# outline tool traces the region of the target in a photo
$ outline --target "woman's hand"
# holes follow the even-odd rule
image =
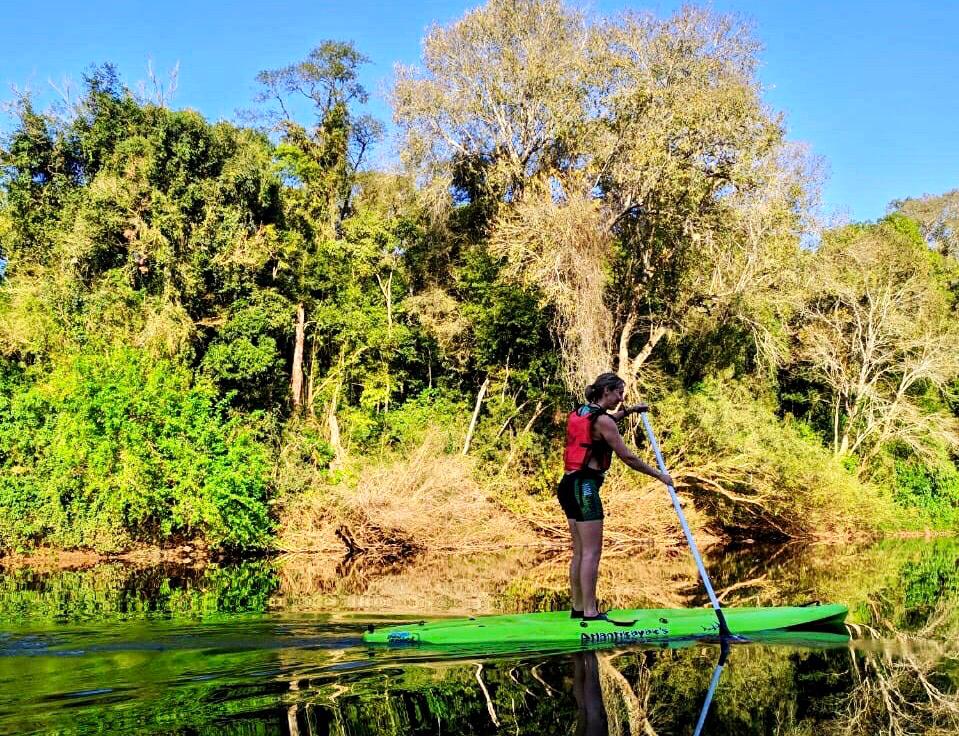
[[[628,414],[648,412],[650,408],[649,404],[643,403],[639,403],[625,408],[625,412],[628,416]]]
[[[659,473],[658,478],[666,485],[675,488],[673,479],[671,477],[668,473]]]

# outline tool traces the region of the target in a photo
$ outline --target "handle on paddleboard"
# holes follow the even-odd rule
[[[677,492],[673,486],[667,485],[668,491],[690,549],[696,563],[700,576],[717,616],[721,637],[727,637],[731,636],[724,614],[712,586],[693,536],[681,507]],[[653,450],[660,472],[668,474],[659,446],[645,410],[641,411],[640,415],[646,435]]]

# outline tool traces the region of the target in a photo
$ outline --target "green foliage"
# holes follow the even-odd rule
[[[78,354],[45,375],[6,375],[6,381],[14,390],[0,409],[0,510],[0,531],[7,542],[22,546],[44,541],[64,546],[116,550],[135,542],[159,542],[171,536],[203,536],[212,544],[232,548],[259,548],[268,544],[271,527],[267,505],[267,482],[271,458],[253,418],[230,417],[210,384],[193,383],[189,371],[169,362],[148,360],[137,351],[119,349],[108,353]]]
[[[87,570],[64,570],[51,573],[41,573],[27,568],[0,573],[0,620],[6,624],[35,624],[43,620],[60,622],[92,620],[113,621],[165,618],[214,620],[240,614],[266,612],[270,598],[279,582],[270,562],[256,560],[233,564],[181,569],[176,575],[169,575],[163,567],[139,569],[118,563],[104,563]]]
[[[909,509],[916,509],[923,513],[930,524],[940,528],[956,528],[959,523],[959,470],[951,463],[947,461],[932,467],[914,460],[895,460],[895,497],[897,502]]]
[[[476,369],[488,373],[506,364],[515,382],[525,387],[528,394],[542,396],[551,388],[557,389],[556,375],[559,363],[549,328],[550,312],[541,307],[537,294],[521,288],[504,278],[501,272],[501,264],[494,259],[485,248],[475,247],[464,251],[461,262],[454,272],[456,286],[463,299],[463,313],[471,325],[471,354]]]
[[[362,443],[370,440],[381,423],[380,412],[387,412],[398,402],[424,388],[428,380],[427,350],[423,349],[424,336],[408,313],[403,300],[409,289],[408,275],[403,254],[410,240],[419,237],[416,226],[408,220],[374,208],[357,213],[342,223],[342,237],[318,243],[317,257],[307,273],[311,283],[310,320],[308,335],[312,345],[312,369],[318,380],[325,373],[327,377],[321,383],[322,391],[313,401],[344,402],[343,413],[353,440]]]
[[[955,600],[959,595],[959,565],[956,546],[953,540],[942,540],[931,544],[921,555],[916,555],[904,564],[900,572],[900,589],[902,593],[905,611],[902,613],[903,625],[910,628],[919,627],[925,624],[940,602],[944,600]]]
[[[469,404],[456,392],[434,388],[423,390],[417,395],[409,399],[396,409],[386,413],[383,418],[382,438],[385,443],[400,449],[410,450],[421,443],[428,432],[440,431],[446,435],[446,452],[455,451],[462,440],[461,434],[470,412]]]
[[[298,460],[321,469],[328,467],[335,456],[335,452],[331,445],[324,437],[319,427],[314,423],[299,423],[295,425],[291,423],[287,428],[295,431],[296,444],[299,454]]]
[[[959,327],[942,257],[929,251],[914,220],[894,213],[875,224],[853,224],[827,232],[817,251],[808,257],[809,285],[793,327],[794,345],[783,394],[804,396],[789,409],[797,410],[831,440],[834,455],[845,457],[863,476],[875,476],[881,469],[883,451],[898,443],[921,455],[943,444],[959,446],[954,420],[946,414],[948,386],[959,370],[955,357],[959,348]]]
[[[81,114],[64,125],[37,114],[26,104],[3,161],[12,232],[5,245],[15,262],[68,266],[77,282],[87,286],[106,271],[122,268],[137,287],[178,299],[196,319],[216,313],[218,305],[229,303],[241,290],[253,287],[268,263],[248,257],[251,248],[270,235],[267,226],[278,223],[280,182],[271,169],[269,144],[261,135],[225,124],[210,125],[199,114],[139,104],[114,81],[98,76],[89,79]]]
[[[249,408],[273,406],[282,401],[286,388],[286,362],[281,352],[281,346],[290,340],[292,324],[289,318],[293,311],[289,302],[273,290],[261,290],[250,299],[237,300],[230,305],[226,322],[217,332],[216,337],[208,347],[201,362],[201,370],[216,382],[222,393],[234,395],[240,405]]]

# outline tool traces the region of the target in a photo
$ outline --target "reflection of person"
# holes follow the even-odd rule
[[[573,411],[568,417],[564,462],[565,472],[557,490],[560,503],[567,518],[572,538],[573,556],[570,568],[570,582],[572,602],[572,617],[587,620],[605,619],[607,615],[597,612],[596,585],[602,546],[604,515],[599,491],[614,452],[629,467],[672,485],[672,479],[641,460],[625,444],[616,423],[629,414],[648,410],[648,405],[640,404],[610,412],[623,402],[625,384],[615,373],[603,373],[586,389],[585,396],[588,403]]]
[[[574,696],[577,703],[578,713],[575,734],[579,736],[608,736],[608,724],[599,675],[599,664],[595,651],[575,652],[572,656],[574,668]]]

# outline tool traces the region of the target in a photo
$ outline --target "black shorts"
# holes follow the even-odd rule
[[[605,517],[599,493],[600,488],[604,480],[604,476],[597,471],[587,470],[582,470],[565,474],[558,485],[557,493],[560,504],[567,518],[579,521],[590,521],[601,520]]]

